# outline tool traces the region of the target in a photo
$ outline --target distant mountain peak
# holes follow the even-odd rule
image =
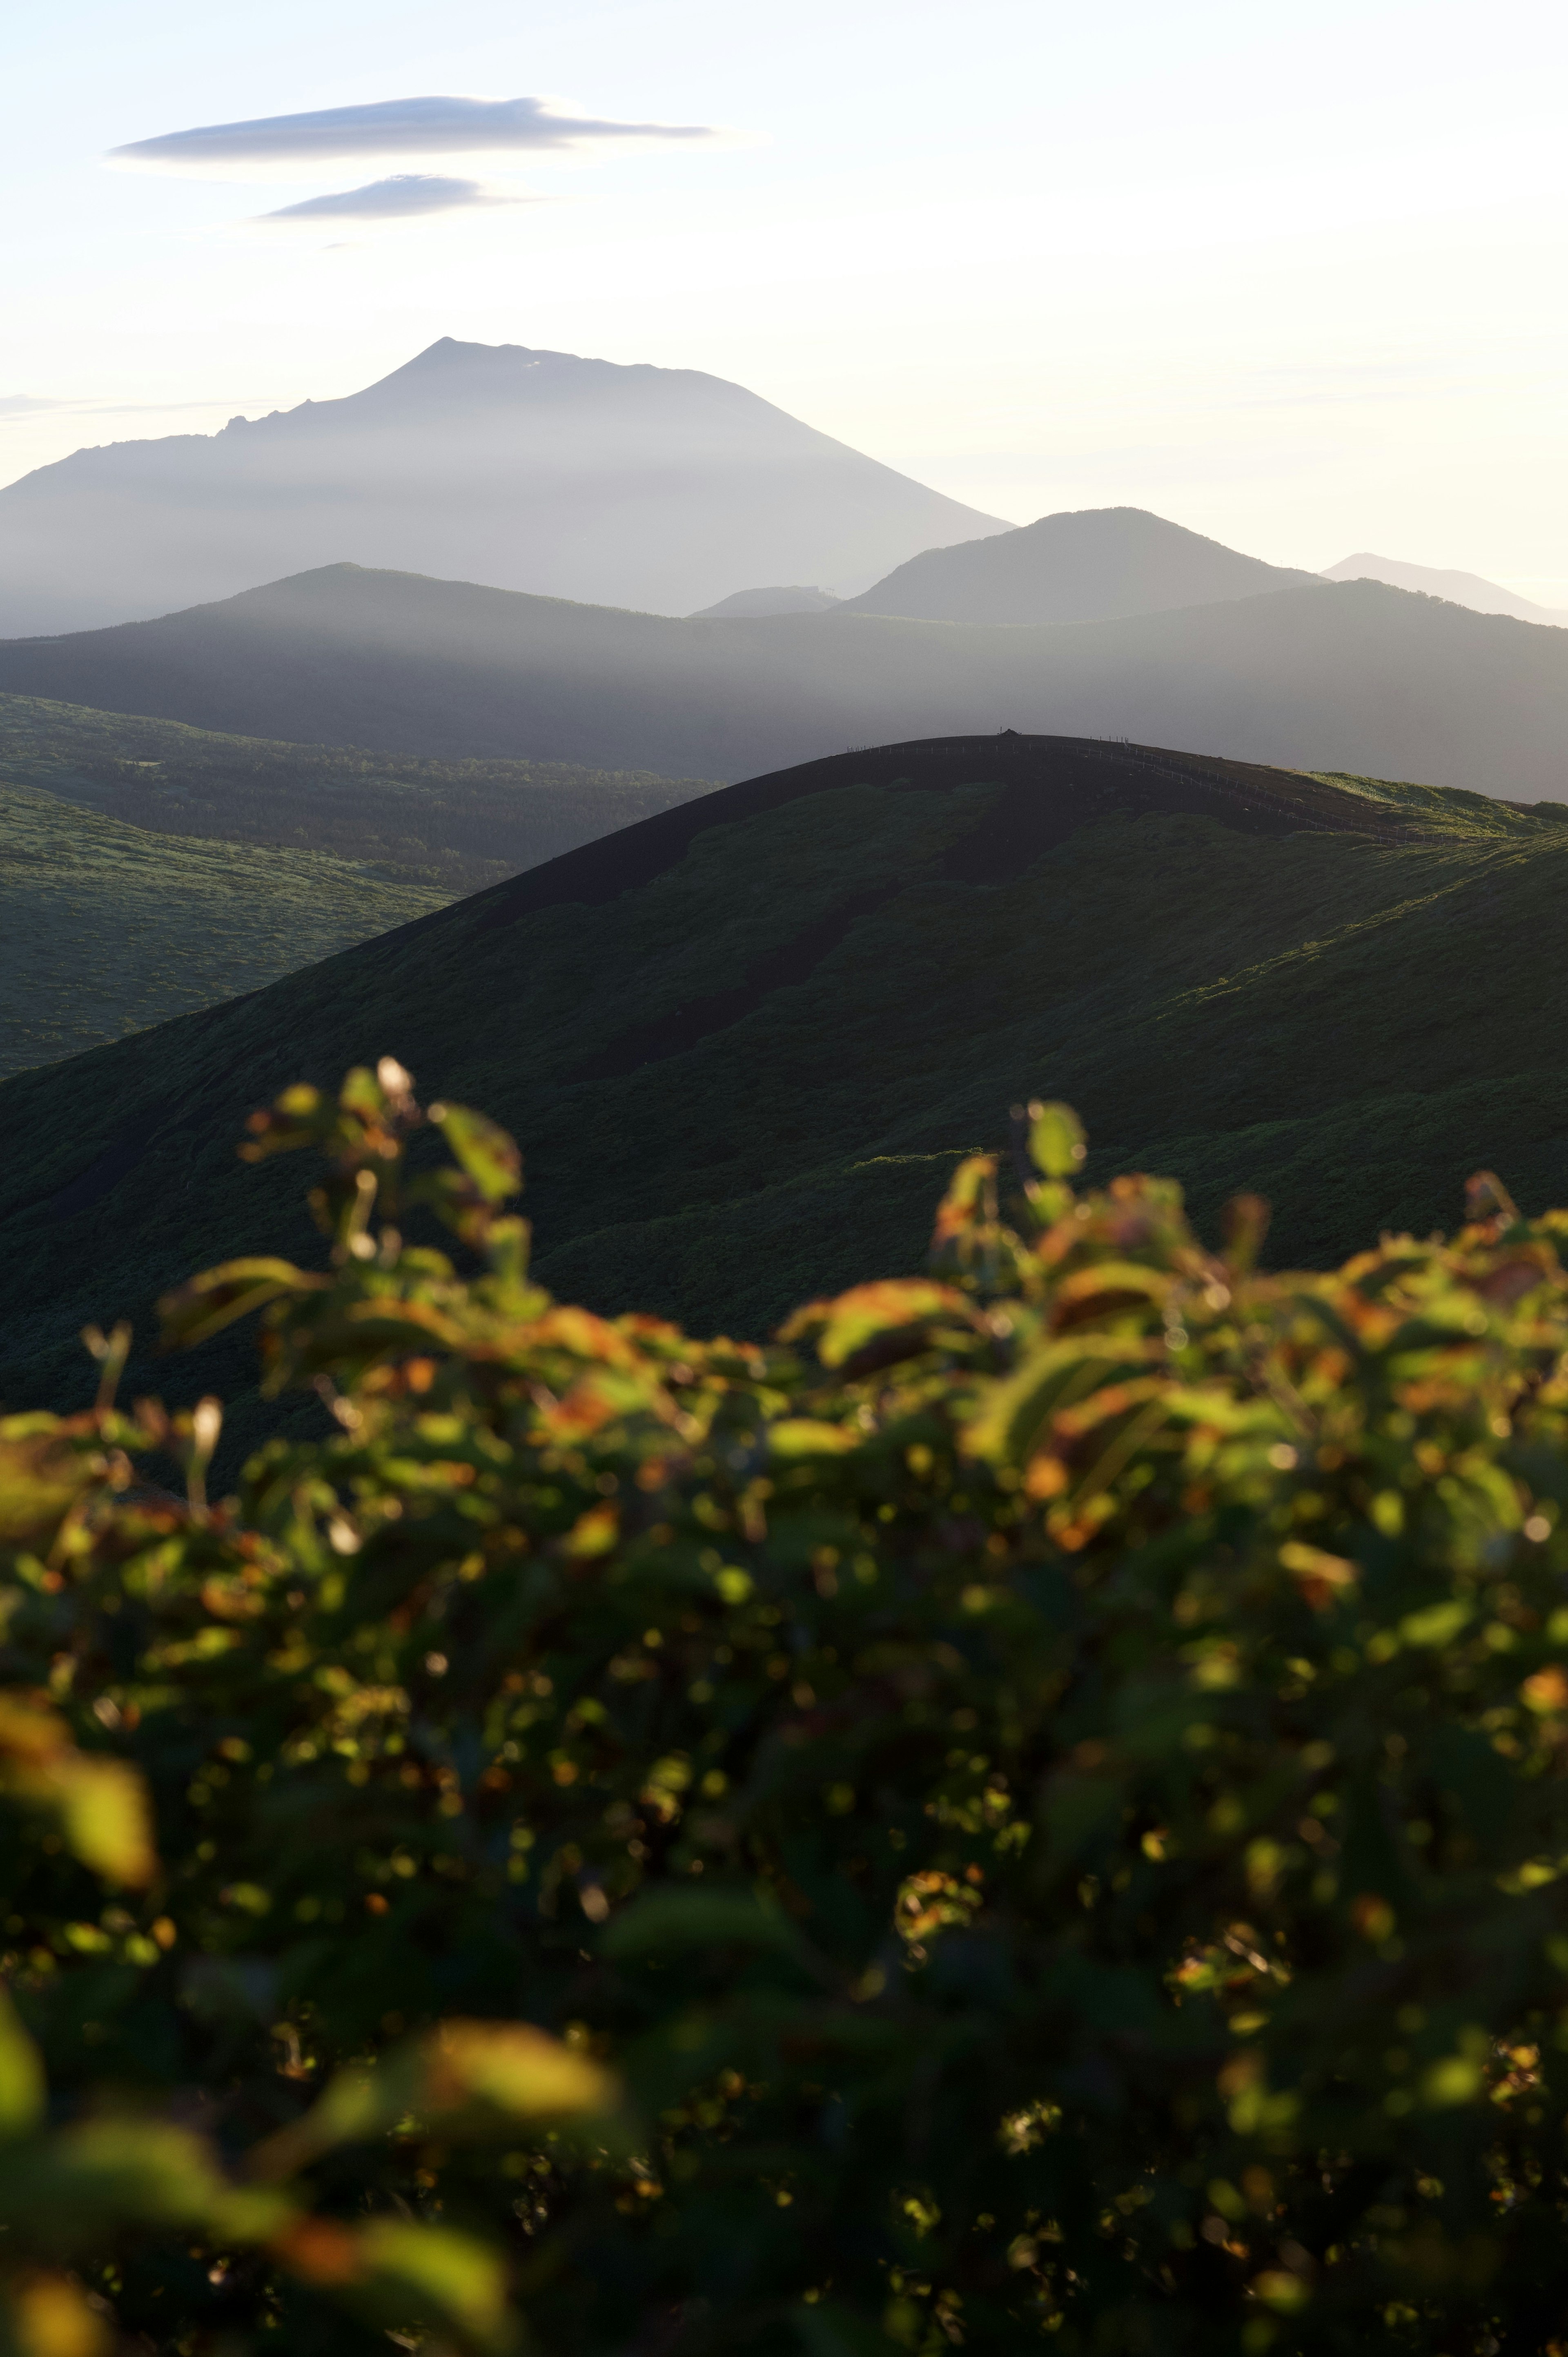
[[[848,605],[844,610],[939,620],[1025,624],[1100,621],[1254,596],[1311,580],[1311,574],[1269,565],[1141,508],[1122,506],[1051,513],[1004,535],[923,552]]]
[[[731,593],[736,581],[867,583],[919,549],[1008,528],[819,432],[747,389],[711,374],[444,336],[368,388],[200,436],[169,436],[80,452],[0,490],[0,636],[35,636],[144,619],[215,600],[338,560],[591,603],[682,616]]]
[[[834,609],[842,601],[832,593],[822,587],[797,585],[768,587],[739,591],[687,618],[693,619],[769,619],[787,615],[826,612]]]
[[[1339,583],[1366,578],[1391,587],[1440,598],[1480,613],[1504,616],[1540,625],[1562,627],[1568,624],[1568,612],[1545,608],[1477,575],[1464,571],[1427,567],[1363,551],[1353,554],[1325,571],[1324,578]]]

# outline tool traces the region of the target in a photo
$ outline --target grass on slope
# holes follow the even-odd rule
[[[1076,770],[1043,739],[1038,793],[1061,804],[1055,840],[995,833],[1015,791],[982,748],[938,776],[927,747],[815,765],[816,790],[763,807],[748,787],[447,909],[408,936],[367,942],[260,995],[5,1085],[0,1110],[13,1148],[0,1232],[15,1277],[0,1328],[0,1393],[12,1402],[73,1398],[87,1383],[75,1330],[124,1309],[146,1327],[150,1297],[193,1266],[236,1248],[314,1252],[288,1170],[242,1168],[232,1151],[246,1110],[296,1076],[334,1082],[349,1062],[394,1051],[429,1092],[483,1105],[521,1137],[543,1278],[596,1307],[667,1311],[705,1329],[763,1330],[804,1293],[918,1264],[935,1197],[956,1154],[1006,1139],[1008,1105],[1036,1092],[1070,1098],[1088,1120],[1096,1170],[1143,1164],[1182,1178],[1204,1222],[1240,1184],[1273,1196],[1275,1259],[1330,1258],[1379,1229],[1452,1224],[1468,1171],[1492,1163],[1528,1207],[1568,1194],[1568,1081],[1560,1052],[1568,1007],[1568,830],[1558,821],[1418,788],[1311,789],[1345,827],[1365,804],[1386,831],[1264,834],[1179,806],[1133,816],[1084,798],[1146,760],[1135,748],[1082,748]],[[139,1363],[134,1381],[239,1391],[249,1346],[228,1336],[184,1363]],[[1145,764],[1179,798],[1181,771],[1159,756]],[[635,848],[682,840],[633,874]]]
[[[708,781],[546,761],[413,759],[359,750],[228,736],[168,721],[23,696],[0,694],[0,783],[31,787],[160,834],[336,855],[339,859],[371,863],[389,879],[449,898],[474,890],[710,789]]]
[[[46,1063],[264,985],[367,937],[394,928],[445,903],[445,890],[393,881],[326,853],[175,837],[71,806],[48,792],[0,781],[0,1076]]]
[[[1523,804],[1476,791],[1378,779],[1344,771],[1309,772],[1324,782],[1349,791],[1418,828],[1424,838],[1477,842],[1486,839],[1538,840],[1541,822],[1568,825],[1568,802],[1545,801]]]

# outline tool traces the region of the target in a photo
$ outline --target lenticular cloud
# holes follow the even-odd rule
[[[584,143],[619,140],[692,140],[714,135],[705,126],[626,123],[574,115],[555,110],[547,100],[531,97],[504,100],[425,96],[191,128],[120,145],[110,152],[114,162],[166,168],[295,164],[358,156],[558,149]]]
[[[414,174],[400,174],[347,191],[323,194],[277,210],[258,218],[265,223],[341,220],[362,221],[414,217],[464,209],[521,200],[497,196],[474,180]]]

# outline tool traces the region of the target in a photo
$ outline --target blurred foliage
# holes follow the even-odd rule
[[[206,1501],[220,1408],[115,1404],[127,1336],[97,1334],[98,1405],[0,1424],[5,1969],[18,2020],[0,2036],[0,2185],[13,2350],[38,2357],[107,2352],[500,2351],[521,2314],[542,2352],[656,2353],[1089,2352],[1554,2352],[1563,2347],[1568,2072],[1567,1213],[1527,1222],[1486,1175],[1453,1242],[1391,1236],[1332,1273],[1259,1274],[1265,1207],[1240,1198],[1218,1254],[1195,1240],[1173,1183],[1137,1176],[1082,1192],[1083,1133],[1065,1106],[1018,1108],[1014,1163],[967,1159],[940,1208],[930,1273],[811,1303],[765,1349],[562,1306],[530,1280],[512,1142],[478,1114],[418,1103],[391,1059],[329,1096],[300,1085],[251,1122],[246,1157],[315,1147],[325,1267],[254,1254],[201,1275],[164,1304],[173,1340],[259,1311],[267,1385],[313,1387],[332,1412],[331,1438],[263,1448],[232,1500]],[[137,1480],[145,1450],[184,1463],[184,1502]],[[450,1250],[408,1240],[434,1213]]]

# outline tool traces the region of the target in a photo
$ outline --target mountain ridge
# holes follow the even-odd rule
[[[760,587],[739,591],[693,613],[687,619],[767,619],[791,613],[833,611],[843,602],[824,589],[800,585]]]
[[[1323,571],[1322,578],[1333,581],[1371,579],[1394,587],[1445,599],[1477,612],[1501,615],[1537,625],[1568,628],[1568,611],[1545,608],[1478,576],[1463,570],[1434,568],[1391,559],[1366,551],[1356,553]]]
[[[1568,796],[1568,638],[1369,583],[1305,582],[1252,597],[1108,621],[1043,627],[918,621],[850,613],[713,620],[658,617],[342,565],[320,569],[179,615],[58,639],[0,642],[0,690],[159,716],[230,733],[367,748],[401,756],[551,760],[688,778],[734,778],[810,759],[845,745],[1012,727],[1168,743],[1206,743],[1233,759],[1472,786],[1528,802]]]
[[[1315,577],[1298,569],[1274,566],[1139,508],[1121,507],[1053,512],[1013,532],[919,553],[843,608],[845,612],[997,625],[1045,625],[1118,619],[1189,606],[1226,601],[1302,584]]]

